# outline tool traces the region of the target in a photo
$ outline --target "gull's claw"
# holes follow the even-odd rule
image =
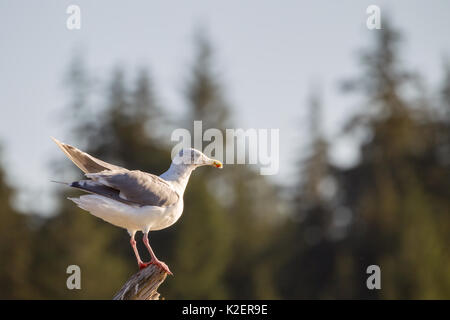
[[[153,264],[157,266],[165,272],[170,275],[174,275],[173,274],[165,263],[161,261],[157,260],[152,260],[148,263],[151,264]]]

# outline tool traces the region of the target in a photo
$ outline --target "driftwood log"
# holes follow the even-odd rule
[[[113,298],[113,300],[159,300],[160,295],[157,291],[159,286],[163,283],[166,278],[167,274],[158,267],[154,265],[151,265],[146,268],[141,270],[130,277],[126,283],[123,286],[116,294]]]

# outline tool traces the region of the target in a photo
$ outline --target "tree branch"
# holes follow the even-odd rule
[[[160,295],[157,291],[158,287],[163,283],[166,278],[167,274],[158,267],[154,265],[151,265],[146,268],[142,270],[131,276],[128,280],[123,286],[116,294],[112,300],[159,300]]]

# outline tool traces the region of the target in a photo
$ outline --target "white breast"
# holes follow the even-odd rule
[[[166,208],[159,214],[155,216],[152,220],[145,223],[144,224],[148,227],[150,231],[155,230],[159,230],[164,229],[172,225],[181,217],[183,210],[183,200],[181,197],[180,200],[174,205]]]

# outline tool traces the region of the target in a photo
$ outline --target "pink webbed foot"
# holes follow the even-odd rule
[[[157,260],[152,260],[149,262],[143,263],[145,262],[139,263],[139,268],[140,270],[144,269],[150,265],[152,264],[157,266],[162,270],[168,274],[170,275],[174,275],[173,274],[165,263],[161,261]]]

